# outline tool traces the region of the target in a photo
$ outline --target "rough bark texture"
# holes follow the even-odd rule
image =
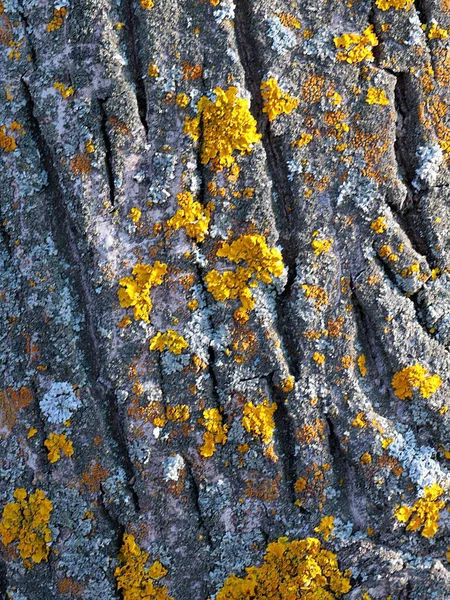
[[[439,500],[445,502],[450,489],[448,386],[450,327],[448,160],[450,149],[450,36],[433,34],[433,19],[442,30],[450,27],[450,1],[422,0],[383,10],[369,0],[154,0],[153,8],[134,0],[69,0],[55,5],[44,0],[5,0],[0,13],[1,64],[0,155],[2,160],[0,261],[1,361],[1,508],[15,502],[14,490],[43,490],[52,504],[48,558],[38,563],[21,556],[17,540],[1,544],[0,597],[17,600],[121,598],[114,575],[125,532],[169,571],[160,582],[175,600],[213,598],[231,573],[244,577],[246,566],[260,566],[268,543],[282,536],[297,539],[316,536],[337,556],[341,570],[352,569],[350,599],[449,599],[450,577],[447,565],[449,514],[442,508],[437,533],[429,539],[394,516],[397,505],[413,506],[434,483],[444,488]],[[233,86],[248,100],[261,138],[250,153],[232,153],[241,173],[201,162],[202,136],[196,141],[182,131],[186,116],[194,118],[200,97]],[[204,280],[211,269],[236,271],[237,265],[216,255],[223,241],[258,234],[283,252],[284,274],[251,289],[256,303],[247,321],[234,318],[240,300],[216,301]],[[158,260],[168,265],[162,284],[151,288],[152,307],[148,324],[118,303],[119,282],[139,263],[152,264]],[[214,203],[208,234],[201,243],[166,224],[179,208],[177,196],[186,189],[204,206]],[[349,33],[362,34],[371,24],[378,38],[373,60],[351,63],[340,60],[333,38]],[[410,384],[411,397],[399,398],[392,384],[394,374],[417,364],[442,380],[430,393]],[[298,102],[297,107],[269,122],[260,85],[272,77]],[[242,424],[245,408],[275,402],[273,440]],[[217,443],[212,456],[201,455],[207,424],[203,410],[219,407],[226,441]],[[173,328],[190,344],[180,354],[148,349],[151,338]],[[44,442],[51,433],[66,434],[75,452],[50,463]],[[334,527],[327,541],[315,530],[325,515],[334,517]],[[174,406],[187,405],[190,417],[180,423],[167,417]],[[389,103],[368,103],[370,87],[384,92]],[[52,406],[71,404],[73,409],[55,416]],[[140,208],[140,220],[131,219],[130,209]]]

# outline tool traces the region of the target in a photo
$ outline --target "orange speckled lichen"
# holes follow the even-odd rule
[[[264,502],[274,503],[280,495],[281,473],[275,477],[267,478],[262,477],[260,471],[251,473],[248,479],[244,480],[245,484],[244,493],[248,498],[254,498]]]
[[[150,341],[150,350],[157,350],[161,352],[167,349],[170,352],[174,354],[181,354],[188,346],[188,342],[174,330],[170,329],[164,332],[157,332],[155,336]]]
[[[352,64],[367,60],[371,61],[374,60],[374,56],[372,52],[373,47],[378,46],[378,40],[374,30],[373,25],[368,26],[362,34],[348,33],[345,34],[340,37],[335,37],[334,41],[336,48],[343,48],[344,50],[337,53],[337,59],[340,61],[345,61]]]
[[[376,0],[376,6],[383,11],[387,11],[391,8],[398,10],[403,9],[408,11],[413,4],[413,0]]]
[[[313,137],[313,135],[306,133],[302,133],[299,139],[295,141],[290,144],[294,147],[298,147],[299,148],[305,146],[306,146],[312,141]]]
[[[214,296],[215,300],[223,302],[229,299],[239,299],[242,306],[234,312],[235,319],[239,321],[244,322],[248,320],[248,311],[253,310],[255,302],[250,288],[258,287],[258,282],[272,283],[272,276],[279,277],[283,273],[284,267],[280,250],[268,247],[266,240],[263,236],[256,234],[241,236],[230,244],[225,242],[217,251],[216,257],[225,258],[237,264],[243,261],[248,265],[244,267],[239,267],[234,271],[225,271],[221,273],[214,269],[205,276],[208,291]]]
[[[192,194],[187,190],[177,194],[177,201],[180,208],[173,217],[166,222],[168,226],[176,230],[181,228],[185,228],[186,233],[189,237],[193,238],[198,242],[202,242],[207,234],[212,211],[215,205],[210,201],[205,207],[199,202],[194,200]]]
[[[307,423],[298,429],[295,436],[297,441],[302,445],[309,445],[313,443],[320,443],[324,441],[326,436],[325,435],[326,421],[321,419],[317,419],[311,423]]]
[[[58,434],[50,433],[49,437],[43,442],[48,451],[48,458],[49,462],[54,463],[60,460],[61,456],[62,451],[66,456],[71,457],[74,453],[73,445],[72,441],[68,440],[65,434]]]
[[[122,308],[133,308],[134,319],[149,322],[149,316],[152,309],[152,304],[150,295],[150,291],[152,287],[162,284],[163,279],[167,272],[167,264],[156,261],[153,265],[139,264],[135,265],[132,272],[132,276],[123,277],[118,284],[121,286],[117,293],[120,304]]]
[[[315,305],[316,311],[328,305],[328,295],[326,291],[322,288],[316,285],[310,285],[304,284],[300,286],[303,290],[306,298],[311,298],[315,300]]]
[[[392,381],[392,385],[396,396],[401,399],[412,398],[414,388],[417,388],[422,397],[427,398],[433,393],[437,391],[442,386],[442,380],[438,374],[430,375],[427,369],[416,363],[415,365],[409,366],[394,374]]]
[[[0,149],[6,152],[12,152],[16,149],[17,145],[15,140],[13,136],[6,134],[6,125],[0,125]]]
[[[99,492],[101,487],[102,482],[107,478],[109,474],[108,470],[101,465],[98,460],[98,457],[95,457],[95,459],[91,461],[88,468],[85,472],[81,474],[80,479],[80,488],[84,488],[91,493],[95,494]]]
[[[133,535],[124,533],[123,537],[123,541],[118,558],[119,562],[119,566],[115,569],[114,573],[117,583],[117,588],[121,592],[123,600],[173,600],[168,594],[166,586],[156,586],[155,582],[167,575],[168,571],[158,560],[154,561],[150,566],[146,566],[149,557],[149,553],[147,553],[138,546]]]
[[[9,432],[16,424],[20,410],[30,405],[34,398],[32,392],[27,387],[22,387],[16,391],[13,387],[9,387],[5,390],[0,390],[0,411],[1,415],[0,422],[0,429],[1,431],[5,426]],[[3,438],[6,432],[2,431],[0,434]]]
[[[190,410],[188,406],[179,404],[181,405],[169,406],[166,409],[166,415],[168,420],[174,422],[180,423],[189,420],[190,416]]]
[[[202,135],[200,155],[202,164],[206,164],[212,161],[217,169],[231,166],[234,161],[233,153],[238,150],[242,154],[251,152],[254,143],[260,142],[261,138],[256,129],[256,121],[250,112],[248,100],[237,97],[238,89],[232,86],[225,90],[219,87],[214,89],[215,101],[211,101],[207,96],[202,96],[197,105],[197,116],[193,119],[186,117],[183,130],[185,134],[190,135],[195,141]]]
[[[203,419],[200,419],[201,424],[205,427],[206,431],[203,435],[204,443],[199,450],[200,454],[205,457],[212,457],[216,449],[216,444],[225,444],[227,438],[228,426],[223,424],[222,415],[218,408],[212,408],[203,410]]]
[[[92,160],[87,151],[76,155],[71,159],[70,163],[72,172],[76,175],[80,175],[83,177],[91,173],[92,167]]]
[[[50,519],[50,514],[53,509],[52,503],[46,496],[45,492],[39,489],[28,496],[27,491],[23,488],[17,488],[14,493],[15,502],[10,502],[4,506],[2,520],[0,524],[0,534],[5,547],[18,539],[18,548],[21,558],[25,560],[30,559],[35,563],[39,563],[43,560],[47,560],[49,552],[49,545],[52,540],[51,530],[48,526]]]
[[[261,94],[263,101],[263,112],[267,113],[269,121],[273,120],[278,116],[282,114],[288,114],[298,106],[299,100],[282,91],[279,86],[277,81],[272,77],[261,83]]]
[[[442,487],[435,483],[431,486],[424,487],[424,497],[417,500],[411,508],[406,505],[398,506],[397,504],[394,515],[397,520],[406,523],[409,521],[406,530],[416,531],[423,526],[421,535],[426,538],[430,538],[434,536],[438,529],[438,521],[440,518],[439,512],[445,507],[445,502],[436,500],[442,495],[444,491]]]
[[[270,403],[268,399],[264,399],[262,403],[255,405],[250,401],[245,403],[243,411],[242,425],[247,432],[252,434],[254,437],[258,437],[262,440],[264,444],[269,445],[273,439],[273,433],[275,428],[275,424],[273,416],[277,408],[277,404],[274,402]]]
[[[216,595],[216,600],[257,600],[263,598],[270,600],[292,600],[296,598],[306,600],[330,600],[340,597],[351,589],[349,576],[350,572],[340,572],[336,555],[321,547],[321,542],[315,538],[309,538],[291,541],[287,538],[279,538],[278,541],[270,543],[267,547],[262,567],[247,567],[245,577],[240,578],[233,574],[228,577],[223,586]]]
[[[67,10],[64,6],[60,8],[54,9],[53,13],[54,15],[50,22],[46,26],[47,32],[52,32],[60,29],[63,24],[63,19],[67,14]]]

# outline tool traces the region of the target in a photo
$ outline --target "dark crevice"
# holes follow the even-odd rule
[[[30,51],[31,63],[35,65],[36,59],[36,54],[35,49],[29,37],[29,33],[33,28],[29,24],[28,17],[23,9],[20,2],[17,8],[18,8],[18,12],[23,22],[25,32],[25,36],[28,42],[29,50]]]
[[[7,572],[6,563],[2,560],[0,560],[0,598],[7,600],[7,594],[8,583],[7,578]]]
[[[195,509],[197,513],[199,525],[203,532],[205,538],[208,545],[212,548],[213,546],[209,530],[203,517],[199,501],[199,488],[193,472],[192,467],[185,458],[185,462],[187,469],[188,480],[192,491],[192,498]]]
[[[211,341],[208,347],[208,371],[211,379],[212,385],[213,395],[215,399],[218,406],[220,405],[219,386],[214,369],[214,365],[216,360],[215,351],[213,347]]]
[[[342,495],[342,502],[341,509],[347,511],[348,514],[351,514],[349,498],[349,493],[348,486],[350,482],[348,475],[348,471],[349,467],[347,458],[341,446],[339,438],[337,434],[333,423],[330,417],[326,416],[326,419],[328,427],[328,445],[333,464],[333,471],[336,481],[344,480],[340,487]],[[343,506],[345,502],[345,507]]]
[[[129,67],[132,79],[134,84],[139,116],[146,133],[148,132],[147,113],[147,99],[145,85],[141,72],[138,54],[138,46],[136,38],[136,20],[133,8],[133,0],[123,0],[122,4],[125,24],[127,35],[125,36],[128,49]]]
[[[100,129],[104,143],[105,155],[105,165],[109,189],[109,197],[111,206],[115,207],[115,180],[113,166],[113,155],[111,142],[107,128],[108,116],[105,109],[105,101],[101,100],[99,102],[100,107],[101,119]]]
[[[296,473],[295,442],[295,429],[293,420],[285,403],[285,398],[273,381],[273,374],[267,380],[270,387],[273,399],[277,404],[277,408],[274,414],[275,429],[281,453],[281,461],[284,479],[289,495],[289,499],[293,504],[296,499],[295,489]]]

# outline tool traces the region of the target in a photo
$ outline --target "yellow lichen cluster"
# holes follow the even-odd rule
[[[141,7],[145,10],[150,10],[152,7],[153,9],[154,4],[153,0],[141,0]]]
[[[291,96],[281,90],[276,80],[272,77],[261,83],[261,93],[263,100],[263,112],[267,113],[269,121],[273,120],[278,116],[282,114],[288,114],[298,106],[299,99]]]
[[[325,541],[329,541],[328,540],[334,529],[334,516],[326,516],[322,518],[320,524],[313,530],[317,533],[321,533]]]
[[[206,431],[203,435],[204,443],[199,450],[200,454],[205,457],[210,457],[214,454],[216,444],[225,444],[227,438],[228,426],[223,424],[222,415],[218,408],[212,408],[203,410],[203,419],[200,420],[201,424],[205,427]]]
[[[39,489],[29,496],[24,488],[17,488],[14,493],[14,497],[17,501],[6,504],[0,524],[0,534],[5,547],[15,540],[19,540],[18,549],[22,560],[30,559],[35,563],[39,563],[43,560],[47,560],[49,552],[49,545],[52,540],[52,535],[48,524],[50,520],[50,514],[53,508],[52,502],[46,496],[45,492]]]
[[[440,28],[436,22],[433,22],[428,33],[428,37],[430,40],[435,39],[447,39],[449,34],[448,35],[448,30],[443,28]]]
[[[138,546],[133,535],[124,533],[123,542],[118,559],[120,564],[115,570],[114,574],[117,582],[117,588],[122,594],[123,600],[174,600],[168,595],[166,586],[155,586],[155,582],[165,576],[168,572],[166,568],[158,561],[154,561],[149,567],[145,566],[150,553],[147,553]]]
[[[406,505],[397,506],[394,514],[397,520],[405,523],[409,522],[405,530],[417,531],[423,525],[421,535],[426,538],[430,538],[434,536],[438,529],[439,511],[445,507],[445,502],[436,500],[442,495],[444,491],[442,487],[435,483],[431,486],[424,487],[424,497],[417,500],[411,508]]]
[[[68,86],[68,87],[64,84],[60,82],[55,82],[53,86],[56,90],[60,92],[61,96],[65,99],[73,95],[74,94],[74,90],[72,86]]]
[[[234,312],[234,317],[241,322],[248,320],[248,311],[253,310],[255,302],[250,289],[258,286],[258,282],[272,283],[272,276],[279,277],[283,272],[284,267],[281,252],[276,248],[268,248],[266,240],[263,236],[255,234],[241,236],[230,244],[224,242],[216,253],[216,257],[225,258],[237,264],[244,262],[248,265],[244,267],[239,267],[234,271],[225,271],[220,273],[216,270],[211,270],[204,279],[208,289],[217,301],[224,301],[238,298],[243,305]]]
[[[176,230],[184,227],[188,236],[193,238],[198,242],[202,242],[207,234],[212,211],[214,210],[214,204],[210,201],[205,207],[199,202],[194,200],[192,194],[187,190],[177,194],[177,201],[180,208],[173,217],[166,222],[168,226]]]
[[[297,147],[299,148],[305,146],[309,144],[313,138],[314,137],[310,134],[306,133],[302,133],[299,139],[293,142],[292,145],[293,147]]]
[[[141,217],[141,211],[138,207],[134,207],[130,209],[130,217],[133,223],[138,223]]]
[[[213,89],[216,96],[214,103],[206,96],[202,96],[197,105],[197,115],[193,120],[186,116],[183,131],[196,141],[202,134],[201,149],[201,163],[206,164],[212,160],[216,168],[230,167],[234,163],[233,152],[250,153],[253,145],[261,140],[261,135],[256,132],[256,121],[250,112],[248,100],[237,97],[238,88],[231,86],[226,91],[219,87]]]
[[[388,105],[389,101],[384,90],[377,89],[372,87],[370,87],[367,92],[366,103],[371,104]]]
[[[277,408],[276,402],[270,403],[268,399],[266,399],[260,404],[255,406],[251,401],[245,403],[243,411],[242,425],[247,432],[252,434],[254,437],[258,437],[262,440],[264,444],[269,445],[273,439],[273,433],[275,428],[275,424],[273,416]]]
[[[13,136],[8,135],[6,132],[6,125],[0,125],[0,149],[6,152],[11,152],[15,150],[17,146],[16,142]]]
[[[120,304],[122,308],[133,307],[134,319],[149,322],[149,315],[152,308],[152,304],[150,296],[150,291],[152,287],[162,284],[163,279],[167,272],[167,265],[157,260],[153,265],[139,264],[135,265],[132,272],[132,276],[124,277],[119,282],[121,288],[117,293]]]
[[[438,374],[430,375],[427,369],[418,364],[416,364],[405,368],[393,375],[392,384],[396,396],[401,399],[412,398],[413,388],[417,388],[422,397],[427,398],[439,389],[442,384],[442,380]]]
[[[54,15],[51,21],[47,24],[46,28],[47,32],[52,32],[60,29],[63,23],[63,18],[67,15],[67,10],[64,6],[60,8],[53,11]]]
[[[376,4],[377,8],[382,9],[380,10],[386,11],[391,8],[395,8],[397,10],[402,9],[409,10],[413,4],[413,0],[376,0]]]
[[[166,349],[173,354],[181,354],[188,346],[188,342],[174,330],[170,329],[164,332],[158,332],[150,341],[150,350],[157,350],[161,352]]]
[[[374,56],[372,52],[373,47],[378,46],[378,39],[373,29],[373,25],[368,26],[362,34],[349,33],[345,34],[340,37],[335,37],[334,41],[336,48],[344,48],[344,51],[337,52],[337,59],[341,61],[345,61],[352,64],[367,60],[371,61],[374,60]]]
[[[67,439],[66,434],[58,434],[50,433],[49,437],[43,442],[48,451],[48,458],[49,462],[54,463],[60,460],[61,456],[61,450],[66,456],[70,457],[74,454],[73,443]]]
[[[242,579],[233,574],[228,577],[223,587],[216,595],[216,600],[256,600],[260,599],[275,600],[332,600],[340,597],[351,589],[349,576],[350,572],[341,573],[336,559],[336,555],[321,547],[320,539],[312,538],[289,541],[288,538],[279,538],[277,542],[268,544],[262,567],[246,567],[247,574]]]
[[[375,233],[380,234],[384,233],[387,229],[386,218],[382,216],[379,216],[378,218],[371,223],[370,227]]]
[[[311,247],[312,247],[316,255],[320,255],[323,253],[328,253],[332,246],[333,242],[333,238],[327,239],[316,239],[320,232],[316,231],[312,235],[313,239],[311,243]]]
[[[190,408],[186,405],[175,405],[173,406],[168,406],[166,409],[166,415],[168,420],[174,422],[183,422],[187,421],[190,417]]]

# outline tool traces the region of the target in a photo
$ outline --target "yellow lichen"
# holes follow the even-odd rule
[[[438,374],[430,375],[427,369],[418,364],[416,364],[405,368],[393,375],[392,384],[396,396],[401,399],[412,398],[413,388],[417,388],[422,397],[427,398],[439,389],[442,384],[442,380]]]
[[[186,405],[176,405],[174,406],[168,406],[166,409],[166,415],[168,420],[174,422],[184,422],[190,419],[190,408]]]
[[[281,381],[282,391],[286,393],[287,393],[291,392],[294,388],[295,384],[295,380],[293,376],[289,375],[287,378]]]
[[[312,357],[315,362],[319,365],[320,365],[324,364],[325,360],[325,355],[315,351]]]
[[[61,456],[61,450],[66,456],[70,457],[74,454],[73,443],[67,439],[66,434],[58,434],[50,433],[49,437],[43,442],[48,451],[48,458],[49,462],[54,463],[60,460]]]
[[[200,420],[201,424],[205,427],[206,431],[203,435],[204,443],[199,450],[200,454],[205,457],[211,457],[214,453],[216,449],[216,444],[225,444],[227,438],[228,426],[223,424],[222,419],[222,415],[218,408],[212,408],[203,410],[203,419]]]
[[[67,15],[67,10],[64,6],[58,9],[54,9],[53,13],[54,15],[52,19],[46,26],[47,32],[52,32],[60,29],[63,23],[63,18]]]
[[[387,229],[386,218],[382,216],[379,216],[378,218],[371,223],[370,227],[375,233],[380,234],[384,233]]]
[[[309,144],[313,138],[312,134],[302,133],[299,139],[292,143],[293,148],[294,147],[301,147],[305,146]]]
[[[318,255],[329,252],[332,246],[333,242],[333,238],[327,239],[316,239],[320,232],[316,231],[312,234],[313,239],[311,243],[311,247],[313,248],[315,254]]]
[[[330,600],[339,598],[351,589],[349,576],[350,572],[340,572],[336,555],[322,548],[320,540],[313,538],[289,541],[288,538],[279,538],[277,542],[270,543],[267,547],[262,567],[247,567],[245,577],[240,578],[233,574],[228,577],[223,587],[216,595],[216,600],[258,600],[264,598],[268,600]]]
[[[381,90],[371,87],[367,90],[366,103],[371,104],[388,105],[389,101],[384,90]]]
[[[198,242],[202,242],[207,234],[212,211],[214,210],[214,204],[210,201],[205,207],[199,202],[194,200],[192,194],[188,191],[184,191],[176,195],[180,209],[176,212],[174,216],[167,221],[168,226],[176,230],[185,228],[187,236],[194,238]]]
[[[154,63],[150,63],[152,64],[149,64],[147,72],[150,77],[157,78],[159,75],[159,67]]]
[[[435,22],[433,22],[428,33],[428,37],[430,40],[435,39],[447,39],[448,37],[448,30],[438,27],[438,24]]]
[[[435,483],[431,486],[424,487],[424,497],[417,500],[411,508],[406,505],[397,506],[394,514],[397,520],[405,523],[409,522],[405,530],[417,531],[423,525],[421,535],[426,538],[430,538],[434,536],[438,529],[439,512],[445,507],[445,502],[436,500],[442,495],[444,491],[442,487]]]
[[[56,90],[60,92],[61,96],[65,99],[73,95],[74,94],[74,90],[72,86],[67,86],[64,84],[60,82],[55,82],[53,86]]]
[[[367,372],[366,363],[366,359],[364,354],[362,354],[358,357],[357,362],[358,366],[360,371],[360,373],[363,377],[366,376]]]
[[[130,217],[132,221],[132,222],[136,223],[140,220],[141,216],[141,211],[139,208],[135,207],[134,207],[130,209]]]
[[[253,310],[255,302],[250,289],[258,286],[258,282],[272,283],[272,276],[279,277],[283,273],[284,267],[281,252],[276,248],[269,248],[263,236],[255,234],[241,236],[230,244],[224,242],[216,253],[216,257],[225,258],[237,264],[244,261],[248,265],[245,267],[239,267],[234,271],[225,271],[221,273],[214,269],[205,276],[208,291],[214,296],[215,300],[223,302],[229,299],[240,299],[242,307],[235,311],[234,316],[239,321],[248,321],[248,311]]]
[[[202,164],[206,164],[212,160],[216,168],[230,167],[234,161],[233,152],[238,151],[242,154],[251,152],[253,144],[261,141],[261,135],[256,132],[256,121],[250,112],[248,100],[237,97],[238,88],[231,86],[226,91],[219,87],[213,89],[216,96],[215,101],[211,101],[207,96],[202,96],[197,105],[197,116],[193,119],[186,117],[183,131],[196,141],[202,135],[200,156]]]
[[[402,268],[401,275],[404,279],[405,278],[414,276],[420,273],[420,267],[419,263],[416,262],[409,266],[403,269]]]
[[[365,452],[367,453],[362,454],[360,458],[360,462],[363,464],[368,464],[372,463],[372,457],[370,453],[369,452]]]
[[[183,93],[179,93],[176,97],[176,104],[182,108],[185,108],[189,105],[190,101],[190,97]]]
[[[132,272],[132,276],[124,277],[119,282],[121,288],[117,293],[120,304],[122,308],[133,307],[134,319],[149,322],[149,315],[152,308],[152,304],[150,296],[150,291],[152,287],[162,284],[163,279],[167,272],[167,265],[158,261],[152,265],[140,264],[135,265]]]
[[[15,502],[10,502],[4,506],[2,520],[0,524],[0,532],[3,544],[6,546],[18,539],[18,549],[22,560],[30,559],[35,563],[39,563],[43,560],[47,560],[49,552],[49,545],[52,540],[51,530],[48,526],[50,519],[50,514],[53,508],[52,502],[46,496],[45,492],[39,489],[28,496],[27,491],[23,488],[17,488],[14,493]]]
[[[150,341],[150,350],[157,350],[161,352],[166,349],[173,354],[181,354],[188,346],[188,342],[180,335],[176,331],[169,329],[164,332],[158,332]]]
[[[334,516],[326,516],[322,518],[320,524],[313,530],[317,533],[321,533],[325,541],[329,541],[328,540],[334,528]]]
[[[14,137],[6,134],[6,126],[1,124],[0,129],[0,149],[6,152],[11,152],[15,150],[17,146]]]
[[[145,10],[150,10],[152,7],[153,9],[154,4],[153,0],[141,0],[141,7]]]
[[[372,52],[373,47],[378,46],[378,39],[373,29],[373,25],[369,25],[362,34],[348,33],[345,34],[340,37],[335,37],[334,41],[336,48],[343,48],[344,50],[337,53],[337,59],[341,61],[345,61],[352,64],[366,60],[370,61],[374,60],[374,56]]]
[[[395,8],[397,10],[403,9],[408,10],[410,9],[413,3],[413,0],[376,0],[376,4],[377,8],[382,9],[380,10],[386,11],[391,8]]]
[[[275,425],[273,415],[277,409],[277,403],[270,403],[268,399],[266,399],[260,404],[255,406],[251,401],[245,404],[243,411],[242,425],[247,432],[252,434],[254,437],[258,437],[262,440],[264,444],[268,445],[272,442]]]
[[[168,572],[166,568],[158,561],[154,561],[150,566],[146,566],[149,554],[140,548],[136,542],[134,536],[130,534],[124,534],[123,538],[123,542],[118,559],[120,564],[115,570],[114,574],[117,582],[117,588],[122,594],[123,600],[174,600],[168,595],[166,586],[156,586],[154,582],[165,576]]]
[[[269,121],[273,120],[278,116],[282,114],[288,114],[298,106],[299,99],[291,96],[281,90],[276,80],[273,77],[261,83],[261,93],[263,100],[263,112],[267,113]]]

